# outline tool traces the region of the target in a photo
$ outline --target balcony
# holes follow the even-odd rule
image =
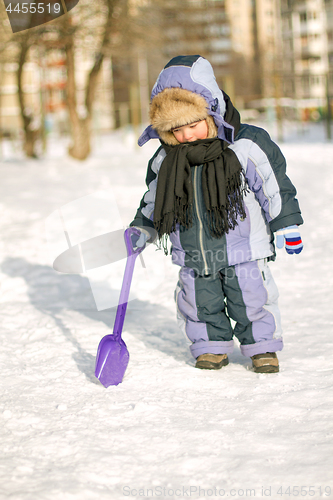
[[[315,49],[310,46],[303,46],[301,50],[301,59],[304,60],[309,60],[309,59],[318,61],[319,60],[322,58],[322,51],[320,51],[317,49]]]

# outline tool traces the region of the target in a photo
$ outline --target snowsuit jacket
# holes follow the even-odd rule
[[[299,225],[303,223],[298,202],[296,198],[296,190],[286,174],[286,161],[279,148],[270,138],[266,130],[243,123],[235,138],[233,127],[225,122],[223,118],[225,107],[223,95],[217,85],[211,65],[207,60],[199,56],[194,56],[195,60],[189,58],[187,67],[182,57],[182,65],[167,66],[161,73],[152,91],[152,97],[167,87],[182,87],[194,92],[199,92],[206,99],[208,108],[218,128],[218,138],[229,141],[229,146],[237,156],[243,168],[249,192],[244,196],[246,218],[242,220],[238,219],[238,225],[219,239],[213,238],[209,233],[206,223],[206,212],[201,185],[201,165],[192,167],[192,176],[194,193],[193,224],[188,230],[178,226],[177,230],[169,235],[172,246],[172,259],[175,264],[192,268],[200,275],[214,274],[225,267],[265,258],[275,259],[275,252],[273,232],[290,225]],[[146,180],[148,190],[144,195],[131,226],[145,227],[148,231],[154,227],[153,220],[155,199],[159,170],[166,155],[165,151],[161,145],[149,162]],[[150,139],[158,137],[152,128],[148,127],[139,139],[140,146]]]

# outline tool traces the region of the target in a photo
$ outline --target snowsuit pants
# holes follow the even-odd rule
[[[233,335],[238,338],[242,354],[249,357],[257,354],[282,350],[283,346],[281,325],[278,304],[278,291],[265,258],[257,261],[248,262],[224,268],[215,275],[201,276],[197,275],[194,270],[188,267],[181,267],[179,274],[179,279],[175,293],[179,324],[191,344],[190,349],[194,359],[203,353],[226,354],[233,351]],[[235,326],[231,325],[230,319],[234,320]]]

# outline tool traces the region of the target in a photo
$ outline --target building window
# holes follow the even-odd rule
[[[308,44],[308,40],[307,36],[302,36],[301,39],[301,43],[302,47],[306,47]]]
[[[321,80],[319,76],[312,76],[310,80],[311,85],[316,85],[316,86],[320,85],[321,81],[319,80]]]

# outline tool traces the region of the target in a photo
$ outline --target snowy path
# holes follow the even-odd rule
[[[310,142],[310,135],[301,142],[288,142],[281,147],[289,162],[288,173],[296,186],[305,221],[301,231],[305,247],[302,255],[291,257],[281,250],[271,268],[279,287],[286,348],[279,354],[281,369],[280,374],[260,375],[251,372],[249,360],[241,356],[237,346],[230,358],[230,365],[217,372],[196,371],[184,338],[177,328],[173,296],[178,269],[168,262],[166,283],[152,292],[149,301],[130,301],[123,335],[132,357],[122,385],[105,390],[93,376],[96,349],[100,338],[111,331],[116,309],[97,312],[87,277],[56,274],[51,267],[44,234],[44,223],[47,216],[63,204],[101,189],[113,188],[126,223],[131,221],[143,192],[146,163],[156,145],[137,150],[114,135],[95,156],[82,164],[66,158],[61,152],[41,161],[8,160],[1,163],[0,210],[1,344],[0,453],[0,499],[29,500],[94,500],[148,497],[165,498],[292,498],[302,491],[303,498],[333,498],[332,471],[332,397],[333,365],[332,361],[333,297],[331,192],[333,183],[333,144]]]

